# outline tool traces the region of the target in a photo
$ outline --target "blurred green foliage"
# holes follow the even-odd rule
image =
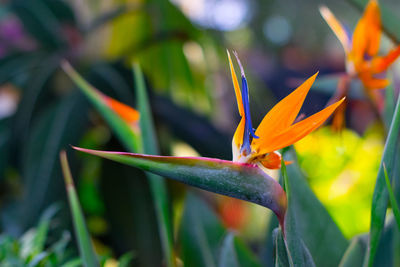
[[[73,255],[70,247],[71,239],[71,234],[67,231],[60,232],[54,236],[54,226],[56,223],[56,218],[55,214],[60,210],[58,206],[52,205],[42,215],[38,225],[30,229],[17,238],[5,233],[0,234],[0,258],[1,266],[7,267],[28,266],[51,266],[76,267],[81,266],[81,260],[77,257],[72,257]]]

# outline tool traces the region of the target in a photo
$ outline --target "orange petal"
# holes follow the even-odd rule
[[[230,54],[228,50],[227,51],[229,62],[231,75],[236,97],[238,108],[239,113],[243,118],[244,112],[243,103],[242,99],[241,92],[237,78],[232,62]]]
[[[235,153],[233,153],[234,155],[234,159],[233,159],[234,161],[236,156],[237,158],[239,155],[240,152],[239,152],[242,145],[244,132],[245,126],[245,118],[244,115],[241,119],[239,124],[234,134],[233,138],[232,151],[236,151],[238,154],[238,155],[235,155]]]
[[[367,51],[368,55],[373,56],[377,54],[379,50],[380,43],[381,29],[381,24],[380,9],[377,0],[370,0],[367,7],[366,8],[364,15],[366,22],[367,36],[368,40],[368,44]]]
[[[389,84],[390,83],[388,79],[385,79],[375,78],[370,74],[365,74],[367,75],[362,75],[359,77],[363,84],[365,88],[370,89],[382,89],[388,86]]]
[[[129,124],[133,124],[138,122],[140,115],[138,111],[133,108],[118,101],[112,98],[103,95],[103,98],[107,105],[115,112],[124,120]]]
[[[351,41],[349,37],[349,35],[346,30],[343,26],[336,18],[330,10],[325,6],[320,6],[319,10],[322,16],[327,23],[335,34],[341,43],[344,48],[345,52],[348,52],[351,48]]]
[[[270,169],[279,169],[281,166],[281,161],[282,157],[280,153],[278,152],[273,152],[266,154],[260,161],[260,162],[265,168]]]
[[[346,102],[345,102],[337,109],[333,117],[332,124],[332,129],[337,132],[341,132],[345,125],[345,116],[346,106]]]
[[[266,115],[261,122],[256,131],[255,134],[261,138],[253,139],[253,144],[257,146],[257,144],[263,143],[274,133],[278,133],[286,129],[293,123],[296,118],[311,87],[314,82],[318,72],[317,72],[290,94],[273,107]]]
[[[373,67],[372,66],[374,73],[379,73],[384,71],[388,69],[388,68],[400,55],[400,45],[393,49],[384,57],[380,57],[374,58],[372,63]]]
[[[286,130],[274,136],[270,136],[270,138],[266,138],[264,143],[260,144],[257,153],[258,155],[267,153],[278,150],[287,146],[291,145],[304,137],[322,125],[329,117],[335,110],[344,100],[344,98],[329,106],[317,113],[291,126]]]
[[[357,58],[363,58],[366,52],[369,56],[375,56],[378,52],[380,43],[381,29],[380,10],[378,4],[376,0],[370,0],[364,12],[362,17],[359,21],[355,29],[353,36],[353,51]]]

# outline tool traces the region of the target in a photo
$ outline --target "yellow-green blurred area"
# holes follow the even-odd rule
[[[375,183],[383,150],[383,132],[380,127],[376,126],[370,128],[361,136],[349,129],[345,129],[341,132],[335,132],[329,127],[325,127],[311,134],[302,140],[296,143],[295,147],[298,154],[300,165],[306,173],[313,191],[324,204],[339,226],[345,235],[349,238],[357,234],[368,231],[370,223],[370,213],[372,200],[373,186]]]

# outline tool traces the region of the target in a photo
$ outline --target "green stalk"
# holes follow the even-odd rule
[[[389,197],[392,207],[393,213],[399,229],[400,231],[400,212],[395,196],[393,192],[388,174],[385,165],[383,165],[384,167],[385,178],[387,189],[388,189]]]
[[[70,206],[71,213],[73,218],[73,222],[74,228],[78,243],[79,250],[83,263],[85,267],[93,267],[100,266],[98,262],[97,258],[92,245],[90,236],[86,227],[84,218],[83,213],[81,209],[78,197],[75,189],[74,184],[68,163],[66,152],[64,150],[60,152],[60,160],[65,182],[68,199]]]
[[[149,179],[149,183],[154,202],[155,208],[163,251],[166,258],[166,264],[170,267],[176,266],[174,247],[173,233],[168,203],[168,197],[165,180],[160,176],[147,172],[146,174]],[[133,72],[135,80],[135,85],[138,109],[140,113],[140,127],[142,134],[142,149],[144,153],[154,155],[158,154],[158,146],[150,107],[143,74],[138,64],[133,64]]]

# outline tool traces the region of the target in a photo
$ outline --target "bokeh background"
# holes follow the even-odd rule
[[[106,150],[124,150],[101,117],[60,68],[61,59],[66,59],[91,83],[101,91],[131,106],[135,104],[131,62],[139,62],[146,77],[162,155],[195,155],[231,159],[231,138],[239,120],[225,49],[237,51],[243,63],[249,83],[253,121],[256,126],[270,108],[315,72],[321,71],[301,111],[307,116],[323,108],[336,90],[338,74],[344,72],[344,52],[339,42],[319,14],[318,7],[324,3],[352,30],[362,13],[355,1],[312,1],[180,0],[94,1],[68,0],[9,1],[3,0],[0,5],[0,230],[3,236],[19,236],[36,225],[43,212],[52,205],[59,205],[52,224],[53,240],[58,239],[61,231],[72,229],[58,157],[60,149],[67,150],[87,223],[98,253],[114,259],[128,251],[134,251],[134,262],[142,266],[158,266],[161,256],[155,216],[148,184],[142,172],[108,161],[74,152],[69,145]],[[369,227],[370,203],[384,143],[385,123],[380,122],[364,95],[356,82],[351,91],[346,117],[346,127],[340,134],[327,125],[295,145],[301,167],[309,184],[347,238],[367,231]],[[262,251],[272,214],[262,207],[193,189],[168,180],[174,226],[178,234],[180,228],[188,190],[201,198],[226,226],[234,229],[258,252]],[[388,8],[400,11],[397,1],[381,0]],[[391,41],[384,36],[382,51],[392,46]],[[71,255],[76,254],[76,247],[72,241],[69,245]],[[390,75],[396,84],[397,66]]]

